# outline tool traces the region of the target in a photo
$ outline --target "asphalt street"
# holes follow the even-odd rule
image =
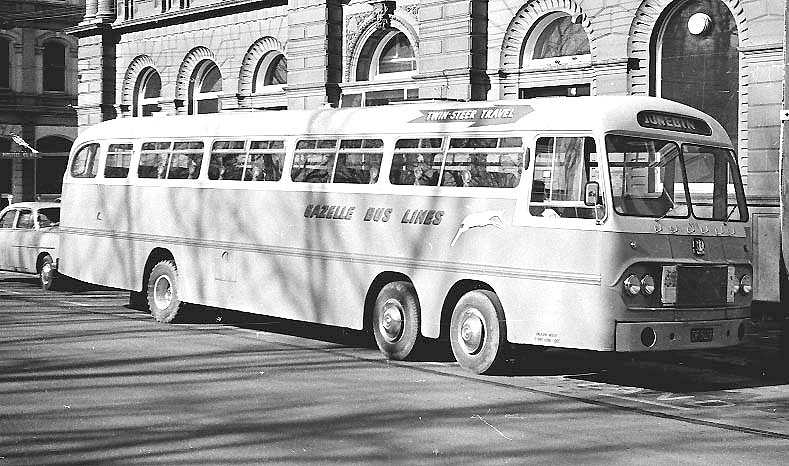
[[[127,307],[128,293],[84,288],[48,293],[38,290],[34,277],[0,272],[0,464],[391,464],[567,464],[785,464],[789,454],[789,381],[779,359],[778,330],[769,325],[756,325],[743,346],[724,350],[633,357],[563,350],[534,353],[521,347],[508,375],[477,377],[459,368],[439,345],[417,362],[386,362],[365,334],[214,309],[193,309],[191,323],[165,325],[155,322],[148,314]]]

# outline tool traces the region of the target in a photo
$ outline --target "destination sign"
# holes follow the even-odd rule
[[[410,122],[412,123],[439,123],[462,122],[470,122],[472,127],[513,123],[534,110],[528,105],[501,105],[503,106],[486,107],[426,110],[420,110],[422,116]]]
[[[697,118],[669,113],[654,111],[643,111],[638,113],[637,120],[640,126],[648,128],[682,132],[703,135],[711,135],[712,133],[710,126],[702,120]]]

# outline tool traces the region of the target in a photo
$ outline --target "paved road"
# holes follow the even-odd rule
[[[125,307],[128,295],[114,291],[90,290],[41,294],[32,278],[0,272],[0,464],[223,464],[240,463],[539,464],[552,463],[749,464],[784,464],[789,455],[789,384],[775,369],[777,331],[760,327],[744,347],[722,351],[634,359],[571,351],[549,351],[540,355],[520,355],[531,363],[514,363],[511,376],[485,377],[468,374],[440,354],[421,362],[388,362],[358,333],[228,312],[202,310],[202,323],[167,325],[157,323],[148,315]]]

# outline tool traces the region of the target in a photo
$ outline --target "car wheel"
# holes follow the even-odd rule
[[[41,287],[44,291],[48,291],[56,289],[57,271],[51,256],[45,254],[38,268],[38,276]]]
[[[165,260],[156,264],[151,271],[148,282],[147,291],[148,306],[155,320],[164,323],[172,322],[177,316],[183,305],[179,297],[178,282],[178,275],[175,263],[171,260]]]

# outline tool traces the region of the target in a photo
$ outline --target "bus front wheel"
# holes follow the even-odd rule
[[[373,329],[376,342],[380,350],[388,359],[403,360],[412,354],[419,338],[420,320],[420,307],[416,292],[412,284],[405,281],[390,282],[382,288],[377,297],[373,313]]]
[[[172,322],[176,317],[182,306],[179,296],[178,289],[178,275],[176,266],[174,262],[170,260],[165,260],[156,264],[151,271],[148,282],[147,291],[148,306],[155,320],[164,323]]]
[[[486,290],[474,290],[463,295],[455,306],[450,323],[450,341],[453,353],[460,366],[477,374],[489,373],[499,368],[506,357],[505,350],[507,344],[505,319],[502,307],[498,298],[494,292]]]

